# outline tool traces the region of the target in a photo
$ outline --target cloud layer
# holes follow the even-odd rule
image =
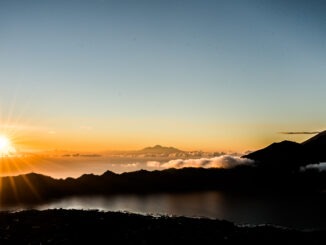
[[[210,158],[188,159],[181,159],[171,160],[167,162],[163,163],[162,163],[155,161],[151,161],[147,162],[147,166],[151,168],[159,168],[163,169],[172,168],[182,168],[191,167],[200,168],[198,167],[207,168],[232,168],[241,165],[250,165],[254,163],[254,161],[249,159],[243,158],[237,156],[227,155],[224,155],[216,157]]]

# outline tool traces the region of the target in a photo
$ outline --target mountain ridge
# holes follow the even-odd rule
[[[300,144],[306,145],[309,144],[315,144],[317,142],[323,141],[326,145],[326,130],[324,131],[323,131],[310,138]]]
[[[243,158],[247,158],[255,161],[258,166],[268,167],[273,168],[279,168],[279,167],[292,169],[307,165],[321,162],[326,161],[326,131],[323,131],[301,143],[285,140],[281,142],[273,143],[266,147],[258,150],[249,154],[243,156]]]
[[[273,171],[263,169],[252,166],[239,166],[227,169],[219,168],[193,168],[171,169],[151,171],[142,170],[118,174],[110,171],[105,172],[101,175],[89,174],[85,174],[77,178],[55,179],[51,177],[35,173],[16,176],[0,177],[1,189],[0,205],[11,204],[34,203],[45,202],[49,200],[71,196],[98,195],[131,194],[168,193],[212,190],[237,192],[246,193],[264,193],[268,192],[285,193],[320,193],[326,189],[326,171],[320,172],[310,169],[303,172],[299,171],[281,171],[277,169]]]

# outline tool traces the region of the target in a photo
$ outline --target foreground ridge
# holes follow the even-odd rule
[[[318,194],[326,190],[326,171],[320,172],[313,170],[308,170],[303,172],[271,171],[249,166],[240,166],[232,169],[219,169],[213,168],[209,169],[197,168],[171,169],[150,172],[144,170],[121,174],[116,174],[109,171],[100,176],[91,174],[83,175],[76,179],[70,178],[64,179],[54,179],[50,177],[41,175],[35,173],[13,177],[4,177],[0,179],[1,183],[0,204],[8,204],[37,202],[41,202],[49,200],[53,198],[61,198],[76,195],[107,195],[128,193],[139,194],[167,192],[179,192],[192,191],[215,190],[234,191],[243,193],[250,192],[274,192]]]
[[[238,227],[231,223],[226,221],[177,217],[159,217],[145,216],[127,213],[102,212],[94,211],[70,210],[52,210],[38,211],[32,210],[13,213],[5,212],[0,212],[0,244],[90,244],[99,243],[104,244],[120,242],[124,244],[174,244],[178,243],[199,244],[248,244],[276,244],[282,242],[293,244],[310,244],[312,241],[315,244],[325,244],[326,238],[323,231],[313,231],[307,232],[278,228],[269,226],[253,227]]]

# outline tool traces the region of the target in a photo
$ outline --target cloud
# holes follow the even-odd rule
[[[147,164],[148,167],[153,168],[159,168],[161,164],[160,162],[156,161],[148,161]]]
[[[280,134],[295,135],[304,135],[309,134],[307,135],[313,134],[317,134],[321,132],[317,131],[301,131],[293,132],[289,131],[291,132],[280,132]]]
[[[315,164],[311,164],[301,168],[301,171],[304,171],[310,169],[315,169],[321,171],[326,171],[326,162],[322,162],[324,163]]]
[[[199,167],[206,168],[232,168],[241,165],[250,165],[254,163],[254,161],[249,159],[243,158],[237,156],[227,155],[224,155],[216,157],[210,158],[188,159],[179,159],[171,160],[167,162],[163,163],[152,161],[147,162],[148,167],[165,169],[172,168],[183,168],[190,167],[201,168]]]

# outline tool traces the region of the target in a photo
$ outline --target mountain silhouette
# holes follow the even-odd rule
[[[63,198],[69,196],[98,195],[127,194],[170,193],[196,191],[210,191],[214,190],[247,193],[261,193],[274,192],[279,193],[283,192],[288,193],[320,193],[326,189],[326,172],[321,172],[310,170],[302,172],[298,171],[266,171],[264,169],[253,166],[240,166],[228,169],[210,168],[211,169],[199,168],[167,169],[160,171],[149,171],[143,170],[119,174],[108,171],[101,175],[85,174],[78,178],[56,179],[46,176],[34,173],[24,175],[5,177],[0,177],[1,189],[0,205],[46,202],[51,199]]]
[[[310,160],[313,162],[326,162],[326,131],[324,131],[307,140],[302,143],[307,153],[310,156]]]
[[[184,152],[176,148],[172,147],[167,147],[159,145],[156,145],[152,147],[147,147],[139,151],[140,153],[145,154],[164,154],[179,153]]]
[[[301,143],[298,143],[290,141],[283,141],[278,143],[274,143],[264,148],[244,156],[242,157],[254,160],[258,166],[264,167],[275,168],[285,168],[291,169],[296,168],[310,164],[322,162],[326,161],[326,131],[324,131],[307,140]]]
[[[140,194],[144,193],[167,192],[171,192],[193,190],[205,190],[213,188],[217,186],[216,178],[221,179],[219,171],[216,169],[211,170],[205,169],[184,169],[180,170],[174,169],[150,172],[143,170],[128,173],[118,174],[108,171],[101,175],[85,174],[78,178],[56,179],[46,176],[40,174],[32,173],[24,175],[5,177],[0,177],[1,189],[1,195],[0,204],[25,203],[42,202],[54,198],[61,198],[66,196],[85,195],[104,195],[130,193],[135,193]]]

